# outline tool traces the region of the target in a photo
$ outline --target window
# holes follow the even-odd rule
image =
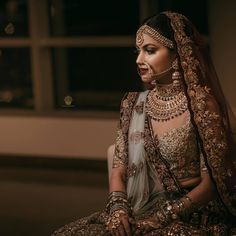
[[[131,47],[97,47],[75,48],[73,47],[60,49],[56,48],[52,50],[53,60],[53,69],[56,107],[64,109],[64,98],[69,95],[73,98],[74,108],[90,110],[115,110],[119,108],[120,102],[125,92],[134,90],[141,89],[141,85],[140,80],[136,74],[135,56]]]
[[[141,90],[141,85],[136,74],[135,56],[133,52],[135,32],[139,24],[139,6],[138,1],[127,1],[125,0],[114,2],[108,0],[100,1],[67,1],[49,0],[50,35],[53,37],[66,37],[69,43],[71,39],[75,38],[75,44],[71,47],[65,44],[61,49],[52,45],[53,68],[55,109],[64,109],[64,101],[65,97],[70,96],[73,100],[74,109],[93,110],[117,110],[125,91],[134,90]]]
[[[164,10],[176,10],[190,16],[195,16],[195,12],[201,12],[201,17],[195,17],[194,24],[205,25],[200,32],[207,34],[206,13],[206,2],[202,0],[193,8],[186,0],[132,0],[128,1],[124,0],[116,1],[105,0],[101,1],[63,0],[3,0],[0,4],[0,68],[1,72],[0,95],[0,109],[14,109],[29,110],[33,113],[56,112],[63,110],[79,111],[90,110],[111,110],[117,111],[122,97],[126,91],[138,91],[142,89],[141,83],[136,71],[135,56],[133,49],[135,45],[135,33],[141,20],[153,13]]]
[[[15,108],[19,108],[32,109],[34,106],[32,90],[32,84],[30,64],[30,53],[29,48],[2,48],[0,54],[0,69],[1,73],[0,94],[0,106],[2,107]]]
[[[0,56],[0,69],[1,73],[0,86],[0,107],[5,108],[17,108],[32,109],[34,106],[32,86],[31,67],[30,52],[30,48],[23,44],[19,43],[19,38],[28,37],[29,35],[28,22],[28,18],[27,1],[18,1],[10,0],[12,1],[3,0],[0,4],[0,35],[1,39]]]

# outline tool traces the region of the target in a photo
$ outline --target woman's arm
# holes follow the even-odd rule
[[[211,146],[211,150],[205,150],[207,155],[212,155],[212,151],[217,151],[217,147],[221,147],[223,151],[225,147],[224,145],[225,139],[223,128],[223,122],[221,118],[221,114],[220,109],[216,101],[211,95],[207,95],[202,102],[204,105],[205,111],[199,114],[201,118],[198,117],[198,121],[201,124],[207,125],[207,129],[206,133],[204,129],[200,124],[201,129],[200,135],[204,142],[211,142],[217,143],[215,147]],[[206,205],[209,201],[214,199],[217,195],[216,193],[217,191],[215,186],[206,167],[204,158],[202,152],[200,157],[201,165],[201,180],[200,184],[190,191],[187,195],[192,201],[194,203],[199,207]],[[186,198],[181,200],[183,200],[187,208],[192,204]],[[222,157],[215,155],[215,159],[216,158],[222,159]],[[220,151],[218,155],[221,155]],[[209,147],[210,145],[205,144]]]
[[[186,210],[190,212],[194,207],[199,208],[197,207],[201,207],[207,204],[209,201],[214,200],[217,195],[216,194],[216,190],[214,185],[212,181],[208,172],[208,171],[203,170],[205,171],[201,171],[201,182],[193,189],[187,194],[187,198],[185,197],[181,198],[180,200],[184,202],[184,206]],[[175,204],[174,206],[177,212],[180,210],[178,208]]]
[[[131,235],[130,218],[129,220],[130,210],[129,205],[127,200],[126,189],[126,166],[122,164],[116,165],[114,163],[114,159],[116,158],[114,148],[112,153],[109,153],[113,155],[109,155],[107,156],[113,160],[109,160],[109,162],[110,166],[112,163],[112,167],[109,167],[109,171],[112,173],[109,173],[109,196],[115,196],[114,197],[114,202],[111,197],[108,198],[108,205],[111,204],[108,209],[109,209],[109,215],[108,228],[112,235],[116,235],[123,236],[127,235],[129,236]],[[119,222],[117,226],[116,226],[111,222],[116,222],[114,221]],[[116,208],[113,212],[112,208]],[[114,230],[114,225],[115,227],[115,233]]]
[[[107,151],[108,165],[108,169],[109,187],[109,192],[116,191],[124,191],[125,193],[125,171],[126,169],[124,165],[119,165],[121,166],[115,167],[113,165],[113,159],[115,155],[115,144],[114,144],[110,146]]]
[[[125,171],[126,173],[125,168],[126,170],[125,166],[118,166],[120,167],[112,168],[111,172],[109,188],[109,192],[117,191],[121,191],[126,192],[126,188],[125,181],[126,178]]]
[[[112,161],[108,159],[108,163],[112,164],[112,168],[109,167],[110,172],[109,175],[109,193],[107,207],[107,211],[109,215],[108,219],[107,224],[108,229],[112,235],[120,236],[131,235],[131,227],[130,227],[132,212],[127,198],[126,189],[126,176],[128,161],[128,150],[127,146],[128,142],[128,132],[129,120],[131,112],[132,106],[129,105],[127,94],[123,99],[121,103],[120,120],[118,127],[115,148],[113,148],[112,157]],[[131,93],[131,97],[135,98],[135,93],[132,97]]]

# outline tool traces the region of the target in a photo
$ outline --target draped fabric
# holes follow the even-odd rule
[[[200,208],[191,214],[187,220],[179,220],[171,222],[161,228],[151,230],[149,233],[141,234],[142,235],[154,235],[158,236],[175,235],[182,235],[186,236],[195,235],[218,235],[225,236],[234,235],[235,232],[231,224],[228,227],[228,221],[229,219],[222,204],[217,199],[210,202],[204,207]],[[144,125],[144,143],[146,164],[155,167],[156,173],[163,187],[162,191],[158,191],[154,198],[150,195],[149,200],[144,203],[141,208],[142,209],[140,216],[139,213],[134,217],[138,220],[144,221],[154,214],[163,207],[164,202],[168,199],[177,199],[182,196],[182,191],[179,187],[172,172],[170,170],[166,162],[161,156],[159,151],[155,144],[152,134],[152,130],[150,126],[149,119],[145,116]],[[116,148],[120,150],[118,158],[115,158],[116,164],[119,163],[127,167],[127,178],[129,178],[129,168],[128,152],[129,131],[126,127],[130,127],[133,120],[133,114],[139,105],[138,102],[138,93],[127,93],[122,101],[120,122],[118,127]],[[108,213],[104,210],[70,223],[61,228],[53,233],[53,236],[99,236],[112,236],[106,229],[106,222],[108,218]],[[136,191],[139,186],[135,186]],[[120,138],[120,134],[122,134],[122,138]],[[189,191],[185,191],[186,194]],[[146,212],[142,210],[146,209]]]
[[[222,200],[229,211],[232,215],[236,216],[236,141],[235,143],[236,125],[235,118],[224,96],[217,76],[206,46],[200,35],[195,28],[187,18],[180,14],[172,12],[163,12],[170,20],[172,28],[174,33],[174,37],[182,71],[184,78],[186,93],[189,102],[189,106],[192,116],[192,121],[196,127],[206,164],[210,172]]]
[[[148,166],[145,159],[146,153],[144,149],[143,140],[144,128],[145,114],[143,111],[143,109],[148,91],[146,91],[142,93],[141,92],[137,100],[137,104],[141,104],[141,110],[137,108],[140,105],[137,105],[133,113],[132,119],[130,123],[129,132],[128,152],[129,156],[128,160],[129,164],[128,174],[127,189],[127,195],[130,200],[131,204],[133,207],[133,213],[136,213],[142,206],[146,204],[149,199],[149,194],[151,190],[147,183],[149,182],[148,175]]]
[[[236,235],[236,231],[229,220],[235,219],[236,215],[236,144],[235,140],[236,130],[236,120],[224,96],[205,44],[200,35],[187,18],[180,14],[171,12],[163,12],[169,18],[174,34],[174,43],[178,54],[179,64],[184,80],[183,82],[186,96],[188,100],[188,107],[192,127],[197,138],[202,160],[208,171],[216,187],[218,194],[217,198],[194,212],[186,219],[174,221],[158,229],[154,229],[145,235],[157,235],[161,236],[172,235]],[[121,102],[120,121],[118,126],[113,167],[125,166],[127,171],[127,189],[132,205],[136,210],[138,220],[144,220],[162,207],[162,201],[178,198],[190,191],[180,187],[175,175],[161,154],[160,150],[153,137],[150,119],[146,116],[134,116],[135,112],[143,112],[145,102],[142,97],[145,93],[130,92],[126,94]],[[53,236],[104,235],[110,235],[105,226],[108,216],[105,210],[71,223],[54,232]],[[149,187],[147,196],[146,194],[145,182],[150,187],[150,178],[154,179],[158,176],[159,185],[163,187],[156,190],[153,197]],[[142,209],[140,217],[138,209]],[[138,139],[142,141],[135,144]],[[131,144],[133,134],[133,143]]]

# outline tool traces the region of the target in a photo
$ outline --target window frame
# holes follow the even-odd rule
[[[135,42],[135,35],[119,36],[120,35],[112,36],[100,36],[60,37],[50,36],[49,29],[48,0],[42,0],[38,1],[32,0],[27,0],[29,29],[29,37],[23,37],[9,38],[5,37],[0,39],[0,48],[14,48],[29,47],[31,54],[31,71],[33,88],[34,109],[30,110],[26,110],[18,108],[1,108],[0,110],[2,114],[30,115],[43,116],[76,116],[100,117],[113,116],[118,112],[108,111],[98,111],[68,110],[62,111],[55,108],[53,81],[52,55],[51,48],[89,47],[133,47]],[[138,0],[139,8],[139,20],[140,22],[151,14],[157,12],[159,8],[159,1],[153,0]]]

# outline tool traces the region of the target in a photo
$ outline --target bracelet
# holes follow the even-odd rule
[[[127,198],[127,194],[125,192],[119,191],[114,191],[110,193],[108,197],[108,199],[115,197],[118,197]]]
[[[197,206],[188,195],[185,195],[182,197],[183,198],[176,201],[176,205],[178,209],[178,215],[182,217],[183,219],[187,219],[192,212],[197,209]],[[186,207],[184,199],[190,203],[188,207]]]
[[[166,224],[174,220],[177,220],[179,218],[177,212],[176,214],[175,210],[173,206],[173,203],[176,203],[173,201],[174,202],[168,201],[166,201],[163,208],[161,208],[161,211],[156,212],[156,217],[158,221],[162,224]]]
[[[189,196],[186,195],[181,199],[171,201],[169,200],[165,201],[162,208],[159,205],[160,209],[159,211],[155,213],[155,217],[159,220],[160,223],[168,223],[174,220],[176,220],[180,218],[187,219],[188,219],[189,215],[192,211],[196,209],[196,205]],[[186,199],[190,204],[190,205],[187,209],[184,199]],[[174,208],[176,207],[177,209]]]
[[[124,205],[128,205],[128,201],[126,199],[120,198],[112,198],[114,199],[110,199],[110,200],[107,204],[106,206],[108,210],[112,205],[113,205],[117,203],[123,204]]]
[[[118,210],[122,210],[126,212],[129,216],[131,213],[131,208],[129,203],[127,199],[127,194],[125,192],[119,191],[114,191],[110,193],[108,197],[108,202],[106,206],[106,210],[109,215],[111,215]]]
[[[184,198],[190,203],[190,207],[189,211],[193,211],[197,209],[198,208],[197,204],[193,202],[193,201],[188,195],[184,195],[183,198]]]
[[[186,210],[184,201],[180,200],[179,200],[175,201],[175,202],[178,209],[178,213],[179,211],[180,213]]]
[[[166,201],[164,209],[165,215],[166,213],[167,218],[174,220],[178,219],[178,216],[176,212],[174,211],[173,202],[167,201]]]
[[[116,203],[118,204],[114,204],[114,205],[110,207],[110,214],[111,214],[117,210],[121,209],[125,211],[127,213],[129,213],[129,210],[128,205],[122,204]]]
[[[188,214],[186,213],[188,213],[184,202],[184,201],[180,199],[175,202],[178,209],[178,215],[185,219],[187,219]]]

